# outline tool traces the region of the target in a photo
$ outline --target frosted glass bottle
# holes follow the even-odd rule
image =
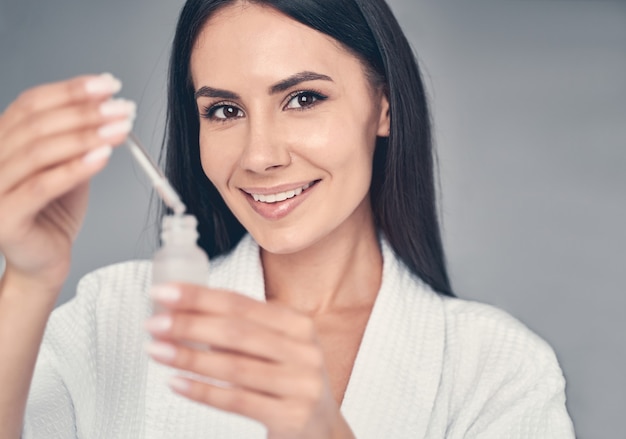
[[[209,266],[209,260],[206,254],[197,244],[198,235],[197,228],[197,219],[192,215],[169,215],[163,217],[161,233],[162,246],[153,256],[153,270],[152,281],[153,285],[169,282],[181,282],[202,285],[206,285]]]

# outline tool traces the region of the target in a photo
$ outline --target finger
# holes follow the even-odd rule
[[[265,326],[250,321],[220,316],[211,316],[194,313],[178,313],[169,314],[159,314],[149,319],[146,323],[146,328],[156,338],[181,342],[188,342],[211,346],[215,348],[237,352],[271,361],[297,363],[309,362],[313,363],[316,359],[311,357],[310,349],[311,343],[296,340]]]
[[[50,137],[17,151],[11,156],[0,161],[0,195],[19,184],[30,176],[45,169],[61,165],[65,162],[100,148],[118,144],[123,141],[132,128],[132,122],[128,119],[118,119],[100,127],[96,127]]]
[[[0,163],[24,151],[29,154],[37,154],[41,143],[49,138],[77,131],[83,131],[89,128],[95,128],[108,123],[127,121],[129,125],[136,115],[136,106],[133,102],[123,99],[115,99],[102,102],[88,102],[64,107],[51,111],[43,112],[38,115],[23,120],[12,127],[3,134],[3,147],[0,151]]]
[[[7,230],[15,229],[20,223],[29,221],[48,204],[87,180],[103,168],[108,161],[111,151],[111,147],[104,147],[92,151],[85,155],[58,166],[43,171],[30,178],[11,191],[0,196],[0,223],[7,226]]]
[[[246,320],[289,336],[297,340],[308,341],[315,339],[315,326],[309,317],[279,304],[262,302],[250,298],[234,292],[216,289],[211,289],[200,286],[188,284],[168,284],[153,287],[151,291],[152,298],[161,304],[173,310],[222,315],[241,320]]]
[[[188,346],[161,342],[152,342],[147,348],[147,352],[157,361],[172,367],[235,386],[278,397],[312,394],[316,392],[315,385],[316,378],[321,376],[311,369],[302,367],[291,367],[281,364],[266,361],[225,351],[195,349]],[[316,380],[321,383],[321,378]]]
[[[277,415],[288,419],[290,408],[285,402],[267,395],[263,395],[239,387],[226,388],[199,381],[181,377],[173,377],[168,384],[177,393],[197,402],[205,404],[224,411],[241,415],[258,421],[266,425],[272,425]]]
[[[109,73],[98,75],[85,75],[62,81],[40,85],[25,91],[6,109],[1,120],[3,124],[11,125],[25,118],[30,117],[36,113],[80,102],[91,100],[102,100],[120,91],[122,86],[121,82]]]

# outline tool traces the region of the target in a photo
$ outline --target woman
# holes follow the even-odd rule
[[[172,54],[169,91],[167,173],[200,223],[201,244],[214,259],[207,286],[172,284],[149,287],[151,264],[135,261],[101,269],[83,279],[76,298],[48,318],[69,266],[71,246],[85,211],[87,180],[105,166],[112,145],[122,142],[129,131],[134,105],[111,99],[121,84],[109,75],[83,77],[29,90],[5,111],[0,122],[0,215],[3,219],[0,248],[8,263],[0,288],[0,342],[2,347],[0,417],[7,438],[19,437],[27,399],[23,437],[179,437],[366,438],[574,437],[564,403],[564,380],[551,349],[511,317],[489,307],[451,298],[436,215],[428,114],[419,73],[408,45],[384,1],[231,1],[189,0],[181,13]],[[151,297],[167,310],[148,319],[151,307]],[[140,349],[152,337],[147,349],[154,361],[148,361]]]

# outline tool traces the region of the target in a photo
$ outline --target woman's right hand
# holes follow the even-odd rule
[[[72,245],[83,221],[87,205],[89,179],[106,166],[112,146],[120,144],[130,131],[136,108],[132,102],[110,98],[121,89],[121,82],[108,74],[83,76],[60,82],[40,86],[24,91],[0,116],[0,251],[6,259],[5,275],[57,295],[69,272]]]

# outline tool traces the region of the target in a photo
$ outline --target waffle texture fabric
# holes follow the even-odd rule
[[[406,268],[383,239],[382,244],[384,263],[382,284],[362,340],[341,408],[357,439],[405,438],[454,439],[574,439],[573,427],[565,406],[565,382],[553,350],[541,339],[505,312],[484,304],[439,296]],[[266,438],[266,431],[260,423],[192,402],[172,393],[165,382],[176,371],[149,360],[142,347],[149,340],[142,324],[152,311],[148,293],[151,276],[151,262],[133,261],[98,269],[81,280],[76,297],[53,312],[42,344],[29,397],[23,435],[26,439],[127,439]],[[264,285],[258,245],[247,235],[229,255],[213,261],[207,284],[264,300]]]

